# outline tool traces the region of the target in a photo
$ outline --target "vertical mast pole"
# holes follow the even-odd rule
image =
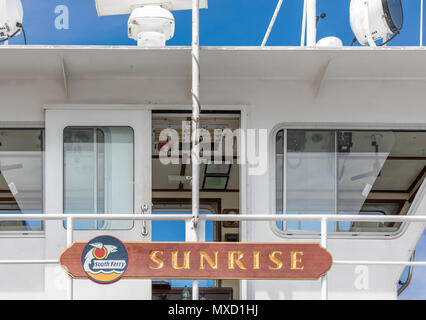
[[[199,59],[200,55],[199,36],[199,0],[193,0],[192,11],[192,120],[191,124],[192,128],[192,136],[191,134],[192,146],[191,158],[192,166],[192,224],[190,241],[198,241],[198,230],[199,212],[200,168],[200,161],[199,157],[200,153],[199,128],[199,121],[201,105],[200,100],[200,66]],[[193,300],[199,300],[199,293],[198,280],[193,280],[192,296]]]
[[[316,25],[317,16],[316,13],[316,0],[307,0],[307,46],[310,47],[315,47],[316,43],[316,32],[317,34]]]
[[[304,0],[303,9],[302,24],[301,35],[301,39],[300,46],[303,47],[305,46],[306,30],[306,16],[307,4],[307,0]]]
[[[424,46],[423,45],[423,13],[424,7],[423,0],[421,0],[420,13],[420,47]]]

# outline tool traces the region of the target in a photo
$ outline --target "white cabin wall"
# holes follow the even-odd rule
[[[44,265],[0,265],[0,272],[3,276],[0,283],[0,299],[16,299],[37,298],[43,295],[44,287]],[[27,236],[22,238],[15,236],[3,236],[0,238],[1,254],[1,260],[13,260],[17,259],[28,260],[39,260],[44,259],[44,237],[38,236]]]
[[[331,123],[371,123],[372,128],[381,123],[396,123],[417,126],[425,122],[426,117],[424,81],[325,81],[317,97],[314,82],[302,81],[284,81],[269,79],[203,79],[201,85],[201,99],[204,105],[247,105],[248,111],[247,128],[257,128],[268,129],[269,133],[280,123]],[[145,104],[149,103],[191,106],[190,81],[187,77],[154,79],[144,78],[91,79],[75,78],[70,75],[68,82],[69,98],[67,98],[64,83],[61,78],[0,80],[1,108],[1,123],[26,121],[35,122],[44,121],[43,117],[42,106],[46,104]],[[351,240],[329,240],[329,247],[335,259],[351,259],[378,260],[382,259],[407,260],[416,244],[424,227],[411,225],[403,237],[391,241]],[[370,275],[370,290],[363,292],[354,291],[354,266],[334,268],[330,274],[330,298],[396,298],[396,282],[402,267],[369,267]],[[319,298],[319,282],[290,282],[250,281],[248,298]],[[247,207],[249,213],[272,213],[271,205],[274,193],[273,173],[270,169],[265,175],[248,177]],[[285,241],[271,232],[270,224],[264,223],[248,229],[248,240],[253,241]],[[15,246],[7,245],[6,256],[10,258],[43,258],[33,256],[31,250],[16,252]],[[342,286],[340,279],[348,269],[352,275]],[[18,273],[12,272],[11,276],[19,277]],[[33,291],[39,291],[42,287],[37,286]]]
[[[370,128],[374,128],[382,124],[391,123],[426,127],[426,123],[422,125],[422,119],[426,119],[426,111],[423,105],[425,98],[423,82],[407,81],[360,81],[326,82],[316,99],[313,84],[308,82],[268,81],[222,81],[208,86],[204,85],[205,95],[218,96],[227,104],[237,103],[249,105],[248,127],[268,129],[271,135],[277,125],[285,123],[305,123],[314,126],[319,123],[339,123],[342,127],[359,123],[363,125],[371,123]],[[355,281],[360,276],[356,272],[357,266],[334,266],[329,274],[329,298],[336,299],[396,299],[397,282],[404,267],[367,266],[369,285],[367,290],[356,290]],[[423,224],[411,224],[401,237],[393,240],[329,239],[329,248],[335,260],[408,260],[424,229]],[[264,281],[249,281],[248,297],[258,299],[320,299],[320,281],[284,281],[280,282]],[[274,198],[273,170],[269,170],[265,175],[248,177],[248,211],[253,214],[272,213],[272,206]],[[250,224],[248,230],[248,240],[253,241],[295,241],[277,236],[271,232],[270,223]],[[425,212],[422,208],[426,203],[420,192],[416,201],[419,205],[418,214]],[[217,98],[207,102],[212,105],[219,103]],[[268,198],[271,201],[261,201]]]
[[[60,80],[52,79],[24,79],[6,80],[2,79],[0,82],[0,93],[1,99],[0,106],[1,114],[0,123],[9,122],[40,122],[44,121],[42,109],[42,105],[59,102],[65,102],[64,96],[65,97],[63,85]]]

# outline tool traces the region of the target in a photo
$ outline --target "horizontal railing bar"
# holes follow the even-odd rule
[[[289,215],[204,215],[199,218],[212,221],[279,221],[283,220],[290,221],[320,221],[324,218],[328,221],[355,221],[372,222],[376,221],[383,222],[403,222],[407,221],[412,222],[426,222],[426,216],[371,216],[347,215],[294,215]]]
[[[374,222],[426,222],[426,215],[414,216],[387,216],[373,215],[369,216],[355,215],[319,215],[309,214],[305,215],[301,214],[277,215],[270,214],[248,215],[203,214],[199,216],[201,220],[216,221],[320,221],[325,218],[328,221],[351,221]],[[192,218],[191,214],[149,214],[145,215],[137,214],[0,214],[0,220],[65,220],[70,216],[74,221],[83,220],[135,220],[168,221],[184,221]]]
[[[422,266],[426,267],[426,261],[367,261],[359,260],[361,261],[341,260],[334,260],[333,263],[335,265],[393,265],[412,266],[416,266],[420,267]],[[59,264],[59,260],[0,260],[0,265],[5,264]]]
[[[68,217],[71,217],[74,221],[85,220],[134,220],[171,221],[184,221],[192,218],[192,215],[186,214],[183,215],[179,214],[151,214],[147,215],[135,214],[22,214],[0,214],[0,220],[67,220]]]
[[[3,264],[59,264],[59,260],[0,260],[0,265]]]

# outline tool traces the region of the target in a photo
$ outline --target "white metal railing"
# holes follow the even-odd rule
[[[304,214],[284,215],[272,214],[234,215],[209,214],[207,215],[200,215],[199,219],[202,224],[208,221],[247,221],[251,222],[260,221],[317,221],[321,222],[320,242],[322,247],[327,248],[328,233],[327,226],[328,221],[392,222],[426,223],[426,215],[420,216],[389,216],[373,215],[369,216],[353,215],[324,215]],[[189,214],[149,214],[145,215],[135,214],[1,214],[0,220],[16,221],[31,220],[61,220],[67,222],[67,228],[66,232],[67,240],[67,247],[71,246],[73,242],[73,221],[88,220],[121,220],[144,221],[184,221],[188,224],[192,223],[193,215]],[[426,261],[365,261],[343,260],[333,260],[333,264],[340,265],[381,265],[422,266],[426,266]],[[60,260],[0,260],[0,265],[5,264],[58,264]],[[328,287],[327,274],[321,278],[321,297],[324,301],[328,299]],[[73,300],[73,280],[69,276],[67,295],[68,299]]]

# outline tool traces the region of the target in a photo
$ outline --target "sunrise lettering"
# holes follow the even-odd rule
[[[229,252],[228,253],[228,269],[235,269],[235,265],[237,265],[240,269],[245,270],[247,269],[243,264],[241,261],[245,254],[240,251],[231,251]],[[237,258],[236,256],[237,254]]]
[[[92,263],[94,271],[106,270],[108,275],[113,271],[122,271],[119,267],[124,266],[127,270],[122,274],[122,278],[135,279],[155,279],[224,280],[260,279],[271,280],[315,280],[325,275],[331,267],[333,262],[331,254],[317,243],[251,243],[193,242],[124,242],[128,255],[127,260],[117,255],[101,259],[95,259]],[[88,278],[81,263],[74,263],[82,260],[82,250],[88,244],[81,242],[76,242],[65,250],[60,259],[61,265],[76,279]]]
[[[190,256],[191,252],[189,251],[184,251],[183,254],[183,263],[180,267],[178,261],[178,259],[179,251],[173,251],[172,254],[172,265],[173,269],[177,270],[184,269],[190,269]]]
[[[272,267],[270,265],[269,269],[272,270],[277,270],[282,269],[283,264],[281,260],[275,256],[280,255],[282,255],[282,252],[280,251],[274,251],[270,253],[269,256],[270,261],[271,261],[276,265]]]
[[[204,262],[204,261],[208,261],[207,262],[212,269],[218,269],[218,251],[215,251],[214,254],[214,262],[212,259],[206,251],[200,251],[200,269],[205,269]]]
[[[150,269],[156,270],[158,269],[162,269],[164,266],[164,262],[156,255],[162,255],[163,253],[163,251],[152,251],[150,254],[150,258],[155,264],[154,266],[150,266]]]
[[[192,270],[197,267],[200,270],[217,270],[220,268],[226,268],[229,270],[239,270],[243,271],[250,270],[260,270],[265,268],[272,271],[278,271],[287,268],[292,271],[304,270],[304,264],[303,260],[304,252],[300,251],[283,252],[278,250],[261,253],[260,251],[244,252],[236,250],[220,252],[219,251],[193,250],[189,250],[181,251],[177,250],[166,253],[160,250],[152,250],[149,255],[150,262],[149,267],[152,270],[160,270],[168,266],[175,270]]]
[[[303,252],[297,251],[299,252],[291,252],[291,269],[294,270],[303,270],[304,268],[304,266],[302,264],[302,260],[301,256],[303,256]],[[299,264],[300,262],[300,266]]]
[[[260,268],[260,252],[258,251],[254,251],[253,254],[253,269],[255,270],[259,270]]]

